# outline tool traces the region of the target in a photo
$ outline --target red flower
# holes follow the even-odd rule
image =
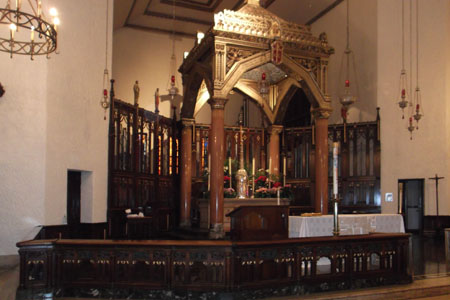
[[[279,187],[280,187],[283,185],[279,182],[275,182],[273,185],[274,188]]]
[[[231,178],[228,176],[224,176],[224,181],[230,181]]]
[[[255,181],[255,183],[259,181],[265,182],[267,179],[267,177],[262,175],[258,177]]]

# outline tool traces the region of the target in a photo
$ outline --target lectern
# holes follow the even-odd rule
[[[288,239],[289,206],[282,206],[275,205],[271,206],[241,206],[226,215],[231,218],[231,223],[230,238],[233,240],[265,240]]]

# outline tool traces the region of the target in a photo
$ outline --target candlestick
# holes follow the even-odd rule
[[[287,173],[286,168],[286,156],[284,156],[283,161],[283,186],[287,185],[286,184],[286,177]]]
[[[336,142],[334,142],[333,145],[333,194],[336,199],[337,199],[338,191],[338,145],[340,145]]]
[[[252,198],[254,198],[255,190],[255,179],[256,181],[255,174],[255,159],[253,156],[252,163],[252,173],[253,177],[252,182]]]
[[[229,165],[230,184],[230,188],[232,188],[232,164],[231,157],[229,157],[229,161],[228,165]]]
[[[268,180],[269,184],[268,186],[270,190],[271,187],[271,183],[270,178],[271,170],[272,160],[273,159],[269,158],[269,167],[268,171],[269,169],[268,176]]]
[[[277,192],[277,205],[280,205],[280,189],[278,189]]]
[[[211,157],[209,154],[208,159],[208,191],[210,191],[210,185],[211,169]]]

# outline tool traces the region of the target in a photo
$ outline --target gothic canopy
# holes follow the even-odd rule
[[[322,33],[319,37],[313,36],[309,26],[288,22],[278,17],[260,6],[258,0],[247,0],[244,6],[237,11],[225,10],[216,14],[214,18],[214,25],[205,35],[201,42],[196,44],[184,61],[179,70],[182,74],[184,94],[182,116],[188,118],[193,117],[196,103],[199,96],[199,89],[209,92],[209,97],[226,99],[232,89],[238,89],[261,105],[271,123],[275,123],[280,113],[286,108],[285,99],[293,94],[289,92],[293,86],[303,89],[313,109],[317,112],[328,114],[331,108],[327,91],[327,72],[329,56],[334,53],[334,49],[328,44],[326,34]],[[262,73],[267,74],[267,80],[271,87],[269,97],[260,96],[258,84]],[[202,83],[205,88],[201,89]]]

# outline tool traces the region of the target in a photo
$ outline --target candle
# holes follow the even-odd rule
[[[338,191],[338,144],[339,143],[335,142],[333,144],[333,193],[335,197],[335,199],[337,199]]]
[[[13,23],[11,23],[9,27],[10,27],[11,35],[11,40],[14,40],[14,34],[17,28],[17,26]]]
[[[272,160],[273,159],[269,158],[269,166],[268,170],[269,176],[271,174],[271,170]]]
[[[230,188],[232,188],[232,162],[231,157],[229,157],[229,161],[228,163],[229,167],[230,183]]]
[[[286,157],[284,157],[283,160],[283,186],[287,185],[286,184],[286,177],[287,173],[286,164]]]
[[[278,189],[277,192],[277,205],[280,205],[280,189]]]
[[[31,41],[34,41],[34,26],[31,26]]]
[[[272,160],[273,159],[269,158],[269,170],[268,174],[269,172],[268,176],[269,174],[268,179],[269,185],[268,185],[270,190],[271,186],[271,183],[270,178],[271,170]]]
[[[254,177],[255,173],[255,159],[253,156],[252,163],[252,174]]]
[[[38,5],[37,14],[39,18],[41,15],[42,6],[41,1],[38,1]]]

